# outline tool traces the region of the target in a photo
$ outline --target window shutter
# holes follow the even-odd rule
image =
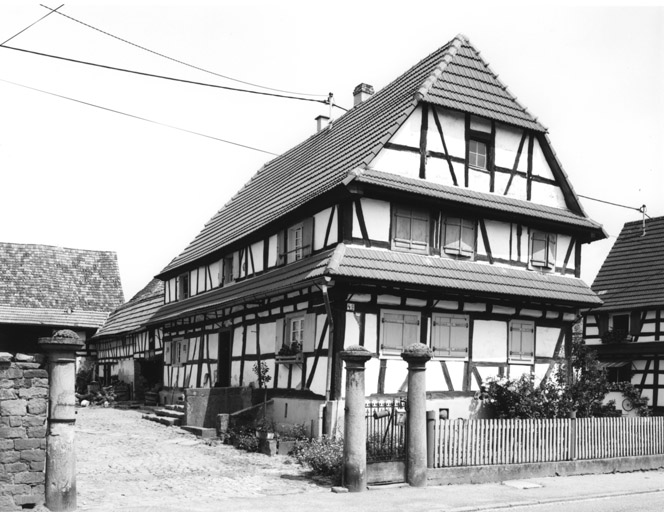
[[[173,341],[169,341],[164,343],[164,364],[169,365],[173,364],[172,363],[172,347]]]
[[[450,343],[450,319],[447,317],[439,315],[433,315],[432,322],[432,347],[436,356],[444,356],[449,355]]]
[[[313,352],[315,349],[316,339],[315,341],[316,321],[316,314],[306,314],[304,319],[303,336],[303,352]]]
[[[281,318],[276,320],[275,333],[275,353],[276,355],[283,346],[284,332],[284,320],[285,319]]]
[[[453,318],[451,322],[450,343],[450,347],[449,351],[451,356],[460,357],[465,357],[468,355],[469,339],[469,322],[467,318]]]
[[[475,222],[462,219],[460,228],[461,232],[460,245],[460,254],[466,256],[471,256],[474,254],[475,236]]]
[[[445,234],[444,249],[446,252],[455,253],[455,254],[459,252],[459,241],[461,238],[461,228],[460,224],[459,219],[455,218],[447,218],[445,222]]]
[[[382,329],[382,348],[389,350],[401,350],[403,347],[403,315],[394,313],[384,313],[382,321],[383,322]]]
[[[548,243],[547,266],[550,268],[555,268],[556,256],[556,250],[557,238],[555,234],[549,234],[547,237]]]
[[[630,323],[629,334],[636,336],[640,335],[641,324],[641,320],[639,311],[632,311],[630,317]]]
[[[181,348],[181,352],[180,363],[183,364],[187,362],[189,358],[189,339],[184,339],[186,340],[182,340],[180,344]]]
[[[303,246],[302,250],[303,258],[311,254],[313,247],[313,240],[314,218],[310,217],[303,221],[303,227],[302,234],[303,238],[302,242]]]
[[[547,248],[547,238],[546,234],[539,232],[535,231],[532,233],[531,250],[531,265],[541,267],[546,266]]]
[[[513,321],[510,326],[510,359],[517,360],[531,361],[534,357],[534,324],[531,322],[527,322]]]
[[[277,265],[283,265],[285,261],[285,256],[286,250],[284,242],[285,233],[282,231],[277,234]]]

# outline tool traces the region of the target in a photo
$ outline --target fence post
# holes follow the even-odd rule
[[[351,492],[361,492],[366,490],[367,486],[366,459],[366,433],[365,410],[365,363],[373,356],[368,350],[360,346],[352,346],[339,353],[346,365],[345,411],[344,426],[344,455],[342,483]]]
[[[427,468],[434,468],[435,464],[435,423],[438,416],[437,411],[426,411],[427,425],[427,435],[426,439],[427,445]]]
[[[49,392],[49,400],[45,473],[45,506],[55,512],[65,512],[74,511],[77,507],[76,477],[74,444],[75,440],[75,356],[76,350],[84,346],[78,335],[69,329],[57,331],[51,338],[39,338],[38,345],[48,356]]]
[[[408,393],[407,404],[408,408],[407,421],[407,481],[411,486],[422,487],[427,486],[427,456],[426,433],[426,383],[425,376],[426,362],[432,358],[432,350],[424,344],[416,343],[405,348],[401,356],[408,364]]]
[[[577,459],[577,453],[576,449],[577,443],[577,434],[578,436],[577,427],[577,421],[574,413],[574,416],[569,419],[570,430],[569,439],[569,460],[573,461]]]

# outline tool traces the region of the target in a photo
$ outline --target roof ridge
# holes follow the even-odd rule
[[[421,101],[428,92],[432,86],[442,74],[447,66],[458,52],[464,42],[467,42],[467,38],[462,34],[458,34],[450,43],[441,61],[434,69],[417,90],[414,94],[414,100],[417,102]]]

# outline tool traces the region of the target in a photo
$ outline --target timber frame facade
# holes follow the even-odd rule
[[[611,379],[615,381],[631,381],[648,400],[655,414],[664,414],[664,217],[647,218],[626,223],[601,268],[592,286],[605,303],[601,306],[588,310],[584,317],[584,337],[587,343],[595,346],[599,358],[607,367]]]
[[[405,392],[407,370],[399,354],[404,347],[418,342],[431,346],[436,357],[427,365],[427,390],[431,400],[448,401],[453,418],[467,416],[469,402],[487,378],[528,374],[545,377],[570,346],[572,325],[581,309],[601,305],[601,299],[580,279],[581,245],[606,237],[602,227],[586,216],[552,148],[544,127],[509,93],[465,36],[460,35],[299,145],[264,165],[246,186],[210,220],[192,243],[157,276],[164,282],[164,303],[146,324],[163,332],[164,386],[172,391],[193,387],[232,387],[256,385],[255,365],[267,364],[273,396],[282,392],[321,401],[343,399],[344,377],[339,351],[360,344],[375,354],[366,369],[367,394],[393,395]]]

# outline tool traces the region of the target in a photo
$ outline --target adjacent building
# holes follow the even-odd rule
[[[0,243],[0,351],[27,353],[38,353],[37,338],[52,336],[55,331],[66,328],[75,331],[82,340],[88,340],[104,323],[109,313],[124,302],[117,259],[115,252],[74,249],[34,244]]]
[[[599,358],[607,367],[611,381],[630,381],[641,390],[641,395],[647,397],[656,415],[664,412],[664,217],[648,218],[626,223],[603,264],[591,288],[604,300],[602,305],[594,307],[585,314],[585,343],[596,345]]]

